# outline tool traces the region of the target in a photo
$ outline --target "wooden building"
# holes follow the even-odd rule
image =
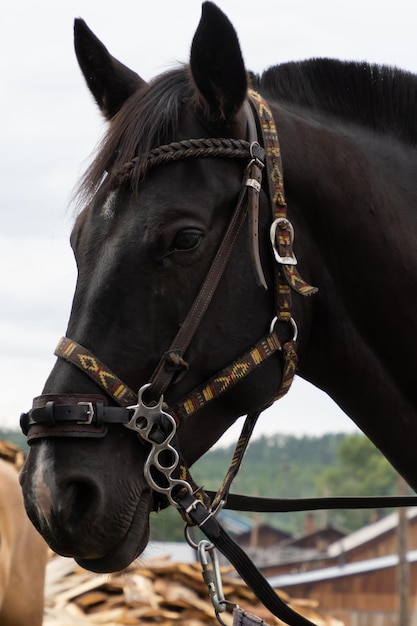
[[[341,620],[347,626],[397,626],[399,605],[398,594],[398,580],[399,560],[397,554],[363,561],[359,561],[298,573],[270,577],[269,582],[275,587],[282,589],[291,595],[318,602],[323,616],[327,613]],[[417,609],[417,549],[408,553],[410,588],[408,608],[411,616]]]
[[[266,524],[255,524],[250,530],[240,534],[237,538],[237,541],[243,549],[250,548],[266,548],[268,549],[287,542],[291,538],[291,534],[283,530],[272,527]]]
[[[302,549],[314,550],[320,553],[326,552],[329,546],[345,537],[347,533],[329,524],[322,527],[314,529],[297,537],[292,538],[287,541],[285,545],[288,547],[292,547]]]
[[[326,550],[314,553],[308,550],[298,555],[298,559],[284,560],[272,567],[267,567],[263,570],[273,585],[283,589],[292,595],[317,601],[322,609],[343,621],[346,626],[398,626],[399,596],[398,592],[400,569],[398,550],[398,512],[392,514],[345,537],[328,546]],[[409,577],[408,608],[410,615],[417,611],[417,509],[408,509],[407,514],[407,568]]]
[[[395,512],[350,534],[341,537],[335,541],[330,541],[339,531],[329,526],[327,533],[323,533],[323,529],[318,529],[311,534],[292,539],[280,546],[280,558],[273,563],[269,562],[262,571],[269,576],[290,573],[296,573],[371,559],[398,553],[398,513]],[[407,551],[417,550],[417,508],[407,510]]]
[[[307,526],[302,536],[281,540],[277,535],[276,540],[266,526],[259,535],[256,549],[253,540],[253,527],[245,529],[237,539],[274,587],[281,588],[292,596],[317,602],[322,612],[341,620],[347,626],[398,626],[400,565],[399,558],[398,513],[395,512],[348,535],[333,527],[315,528]],[[417,507],[406,511],[407,525],[407,541],[406,545],[409,577],[408,610],[416,619],[409,624],[417,623]]]

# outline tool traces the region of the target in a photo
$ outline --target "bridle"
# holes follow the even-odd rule
[[[300,277],[293,249],[294,230],[287,216],[280,151],[274,120],[267,104],[257,92],[251,91],[245,105],[248,123],[248,140],[230,139],[194,139],[168,144],[151,150],[145,159],[136,157],[110,176],[114,188],[127,183],[139,161],[144,162],[146,171],[161,164],[179,160],[201,158],[227,158],[248,160],[239,196],[228,227],[198,295],[172,343],[160,358],[147,387],[147,397],[158,402],[174,379],[184,375],[188,368],[184,356],[215,292],[233,251],[234,245],[246,219],[248,220],[251,257],[258,285],[267,290],[259,254],[258,221],[259,197],[262,187],[262,171],[266,162],[268,189],[272,209],[271,244],[276,264],[276,310],[271,316],[271,329],[254,345],[232,363],[171,407],[169,411],[177,423],[188,418],[208,403],[222,395],[274,354],[283,353],[283,376],[274,400],[285,394],[291,385],[296,369],[297,358],[296,351],[297,329],[291,310],[291,290],[307,297],[317,291]],[[84,436],[87,424],[91,436],[102,436],[106,424],[128,424],[132,411],[128,408],[136,403],[138,394],[129,389],[110,368],[80,344],[68,338],[62,338],[54,352],[57,356],[72,363],[93,379],[121,407],[109,407],[102,403],[83,399],[78,403],[75,396],[42,396],[35,399],[33,409],[22,417],[22,428],[29,436],[29,441],[39,437],[61,435],[64,426],[64,435]],[[280,321],[289,325],[291,338],[281,344],[276,327]],[[257,125],[262,135],[263,148],[259,143]]]
[[[297,358],[295,347],[297,328],[291,314],[291,288],[306,296],[317,291],[301,279],[296,269],[296,261],[293,251],[293,228],[287,217],[279,144],[271,111],[264,100],[256,92],[251,92],[245,104],[248,139],[200,139],[175,142],[154,149],[145,157],[136,157],[112,174],[110,180],[111,188],[117,188],[129,181],[135,167],[142,167],[144,173],[162,164],[180,160],[202,158],[226,158],[247,160],[241,189],[230,221],[210,268],[197,296],[171,344],[161,357],[146,387],[147,396],[158,404],[171,383],[186,373],[188,366],[184,356],[203,318],[233,252],[234,246],[244,223],[248,220],[251,257],[258,285],[263,289],[267,289],[260,259],[258,229],[259,197],[262,187],[262,172],[266,161],[269,172],[269,192],[272,208],[271,244],[279,270],[276,274],[277,309],[271,317],[271,329],[258,342],[232,363],[171,407],[168,412],[178,424],[223,394],[277,352],[283,353],[283,375],[276,397],[282,396],[288,389],[295,374]],[[22,426],[30,441],[38,437],[51,436],[101,436],[109,423],[130,424],[132,417],[132,406],[137,404],[137,394],[131,390],[104,364],[85,348],[71,339],[62,338],[54,352],[57,356],[70,362],[87,374],[122,407],[108,407],[94,399],[52,395],[35,398],[33,409],[22,417]],[[289,324],[291,338],[282,344],[276,329],[278,321]],[[263,147],[258,143],[258,126],[261,130]]]
[[[38,438],[57,436],[100,437],[106,435],[108,424],[123,424],[151,446],[144,468],[145,477],[154,491],[161,494],[180,511],[188,526],[197,525],[210,540],[209,551],[215,546],[226,556],[259,599],[273,613],[288,623],[298,626],[306,626],[312,624],[288,607],[272,589],[244,552],[230,539],[216,519],[216,513],[228,502],[237,510],[251,509],[250,500],[240,496],[229,496],[231,483],[239,468],[255,424],[262,409],[247,416],[231,465],[222,485],[217,493],[205,492],[196,485],[180,452],[176,435],[177,426],[230,389],[273,355],[282,354],[283,373],[274,401],[288,392],[296,371],[297,326],[292,316],[291,291],[307,297],[318,291],[300,278],[293,250],[294,230],[287,216],[279,143],[274,121],[269,107],[259,94],[250,90],[245,106],[248,123],[248,140],[224,139],[201,139],[176,142],[154,149],[143,159],[134,159],[112,174],[111,182],[116,188],[129,181],[133,170],[142,162],[146,171],[161,164],[179,160],[201,158],[227,158],[247,160],[243,182],[233,214],[213,262],[196,299],[173,341],[161,357],[148,383],[142,386],[138,395],[126,386],[111,369],[85,348],[69,338],[61,339],[55,351],[57,356],[75,365],[94,380],[120,406],[109,406],[101,396],[59,395],[44,395],[34,399],[33,409],[21,417],[22,429],[30,442]],[[267,287],[260,260],[258,230],[259,195],[262,188],[262,172],[264,168],[272,213],[270,236],[275,265],[275,295],[276,305],[269,331],[254,345],[232,363],[169,408],[164,404],[163,395],[174,380],[185,374],[189,366],[185,359],[186,352],[215,292],[233,251],[233,247],[244,224],[248,220],[251,257],[257,283],[263,290]],[[289,501],[257,499],[257,510],[305,510],[309,508],[331,508],[321,499],[311,499],[298,508]],[[290,339],[281,342],[277,329],[280,322],[287,323]],[[351,506],[378,506],[362,499],[352,499]],[[410,504],[411,498],[396,499],[395,505]],[[215,609],[217,618],[224,607],[216,603]],[[262,137],[261,146],[258,140],[258,128]],[[348,506],[348,499],[343,498],[343,506]]]

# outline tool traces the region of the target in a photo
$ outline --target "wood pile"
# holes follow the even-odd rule
[[[48,563],[47,570],[44,626],[69,626],[98,625],[115,626],[126,625],[193,626],[218,626],[201,572],[201,566],[196,563],[175,563],[166,558],[151,560],[140,563],[136,562],[124,572],[108,575],[97,575],[82,569],[73,560],[54,555]],[[260,617],[273,626],[283,623],[273,616],[257,601],[252,593],[240,579],[235,577],[230,568],[222,568],[223,591],[227,600]],[[288,602],[291,607],[320,626],[344,626],[340,621],[320,616],[313,601],[290,599],[283,591],[279,595]],[[227,612],[220,615],[226,626],[232,626],[232,614]]]
[[[43,626],[90,626],[94,625],[117,626],[123,625],[194,626],[214,626],[218,625],[202,575],[200,563],[178,563],[170,561],[168,557],[137,562],[121,573],[98,575],[83,569],[71,559],[51,554],[47,565],[45,591],[45,606]],[[231,603],[254,614],[273,626],[283,623],[268,612],[257,600],[254,595],[236,575],[233,568],[221,568],[224,597]],[[295,610],[319,626],[344,626],[340,621],[330,618],[323,618],[317,611],[317,603],[313,601],[292,599],[284,592],[280,591],[280,596]],[[0,439],[0,457],[20,470],[25,460],[24,452],[14,443]],[[232,626],[233,619],[231,612],[220,614],[225,626]]]

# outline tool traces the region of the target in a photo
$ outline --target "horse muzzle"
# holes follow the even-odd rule
[[[30,451],[20,477],[27,514],[36,528],[54,551],[62,555],[74,557],[82,566],[97,572],[117,571],[126,567],[147,545],[149,530],[149,516],[153,501],[152,492],[143,477],[145,447],[131,431],[114,424],[84,423],[84,414],[90,410],[91,400],[77,398],[69,420],[51,422],[50,424],[36,423],[36,408],[32,409],[34,417],[24,416],[25,421],[31,420],[29,432]],[[62,407],[69,407],[68,396],[55,397],[48,409],[52,419],[59,418]],[[123,439],[125,446],[124,460],[120,459],[120,445]],[[46,403],[44,398],[35,400],[34,407]],[[83,437],[82,445],[77,446],[74,437]],[[103,454],[107,461],[104,468],[102,462]]]

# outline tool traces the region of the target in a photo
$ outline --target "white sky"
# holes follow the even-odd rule
[[[25,0],[2,7],[2,34],[0,40],[1,109],[0,194],[1,225],[0,238],[0,426],[17,426],[19,413],[29,408],[33,396],[39,394],[54,361],[53,350],[57,341],[65,332],[75,281],[75,267],[68,241],[72,221],[69,199],[74,186],[103,131],[104,124],[85,86],[73,53],[72,24],[74,17],[82,16],[112,53],[147,79],[187,59],[191,40],[200,16],[201,4],[198,0],[154,0],[148,3],[119,0],[116,4],[99,0]],[[417,5],[414,1],[360,0],[260,0],[255,4],[246,0],[218,0],[218,5],[225,11],[237,29],[247,67],[258,72],[275,63],[318,56],[386,63],[417,72]],[[257,433],[283,432],[296,434],[353,431],[354,427],[328,397],[297,379],[290,393],[263,416]]]

